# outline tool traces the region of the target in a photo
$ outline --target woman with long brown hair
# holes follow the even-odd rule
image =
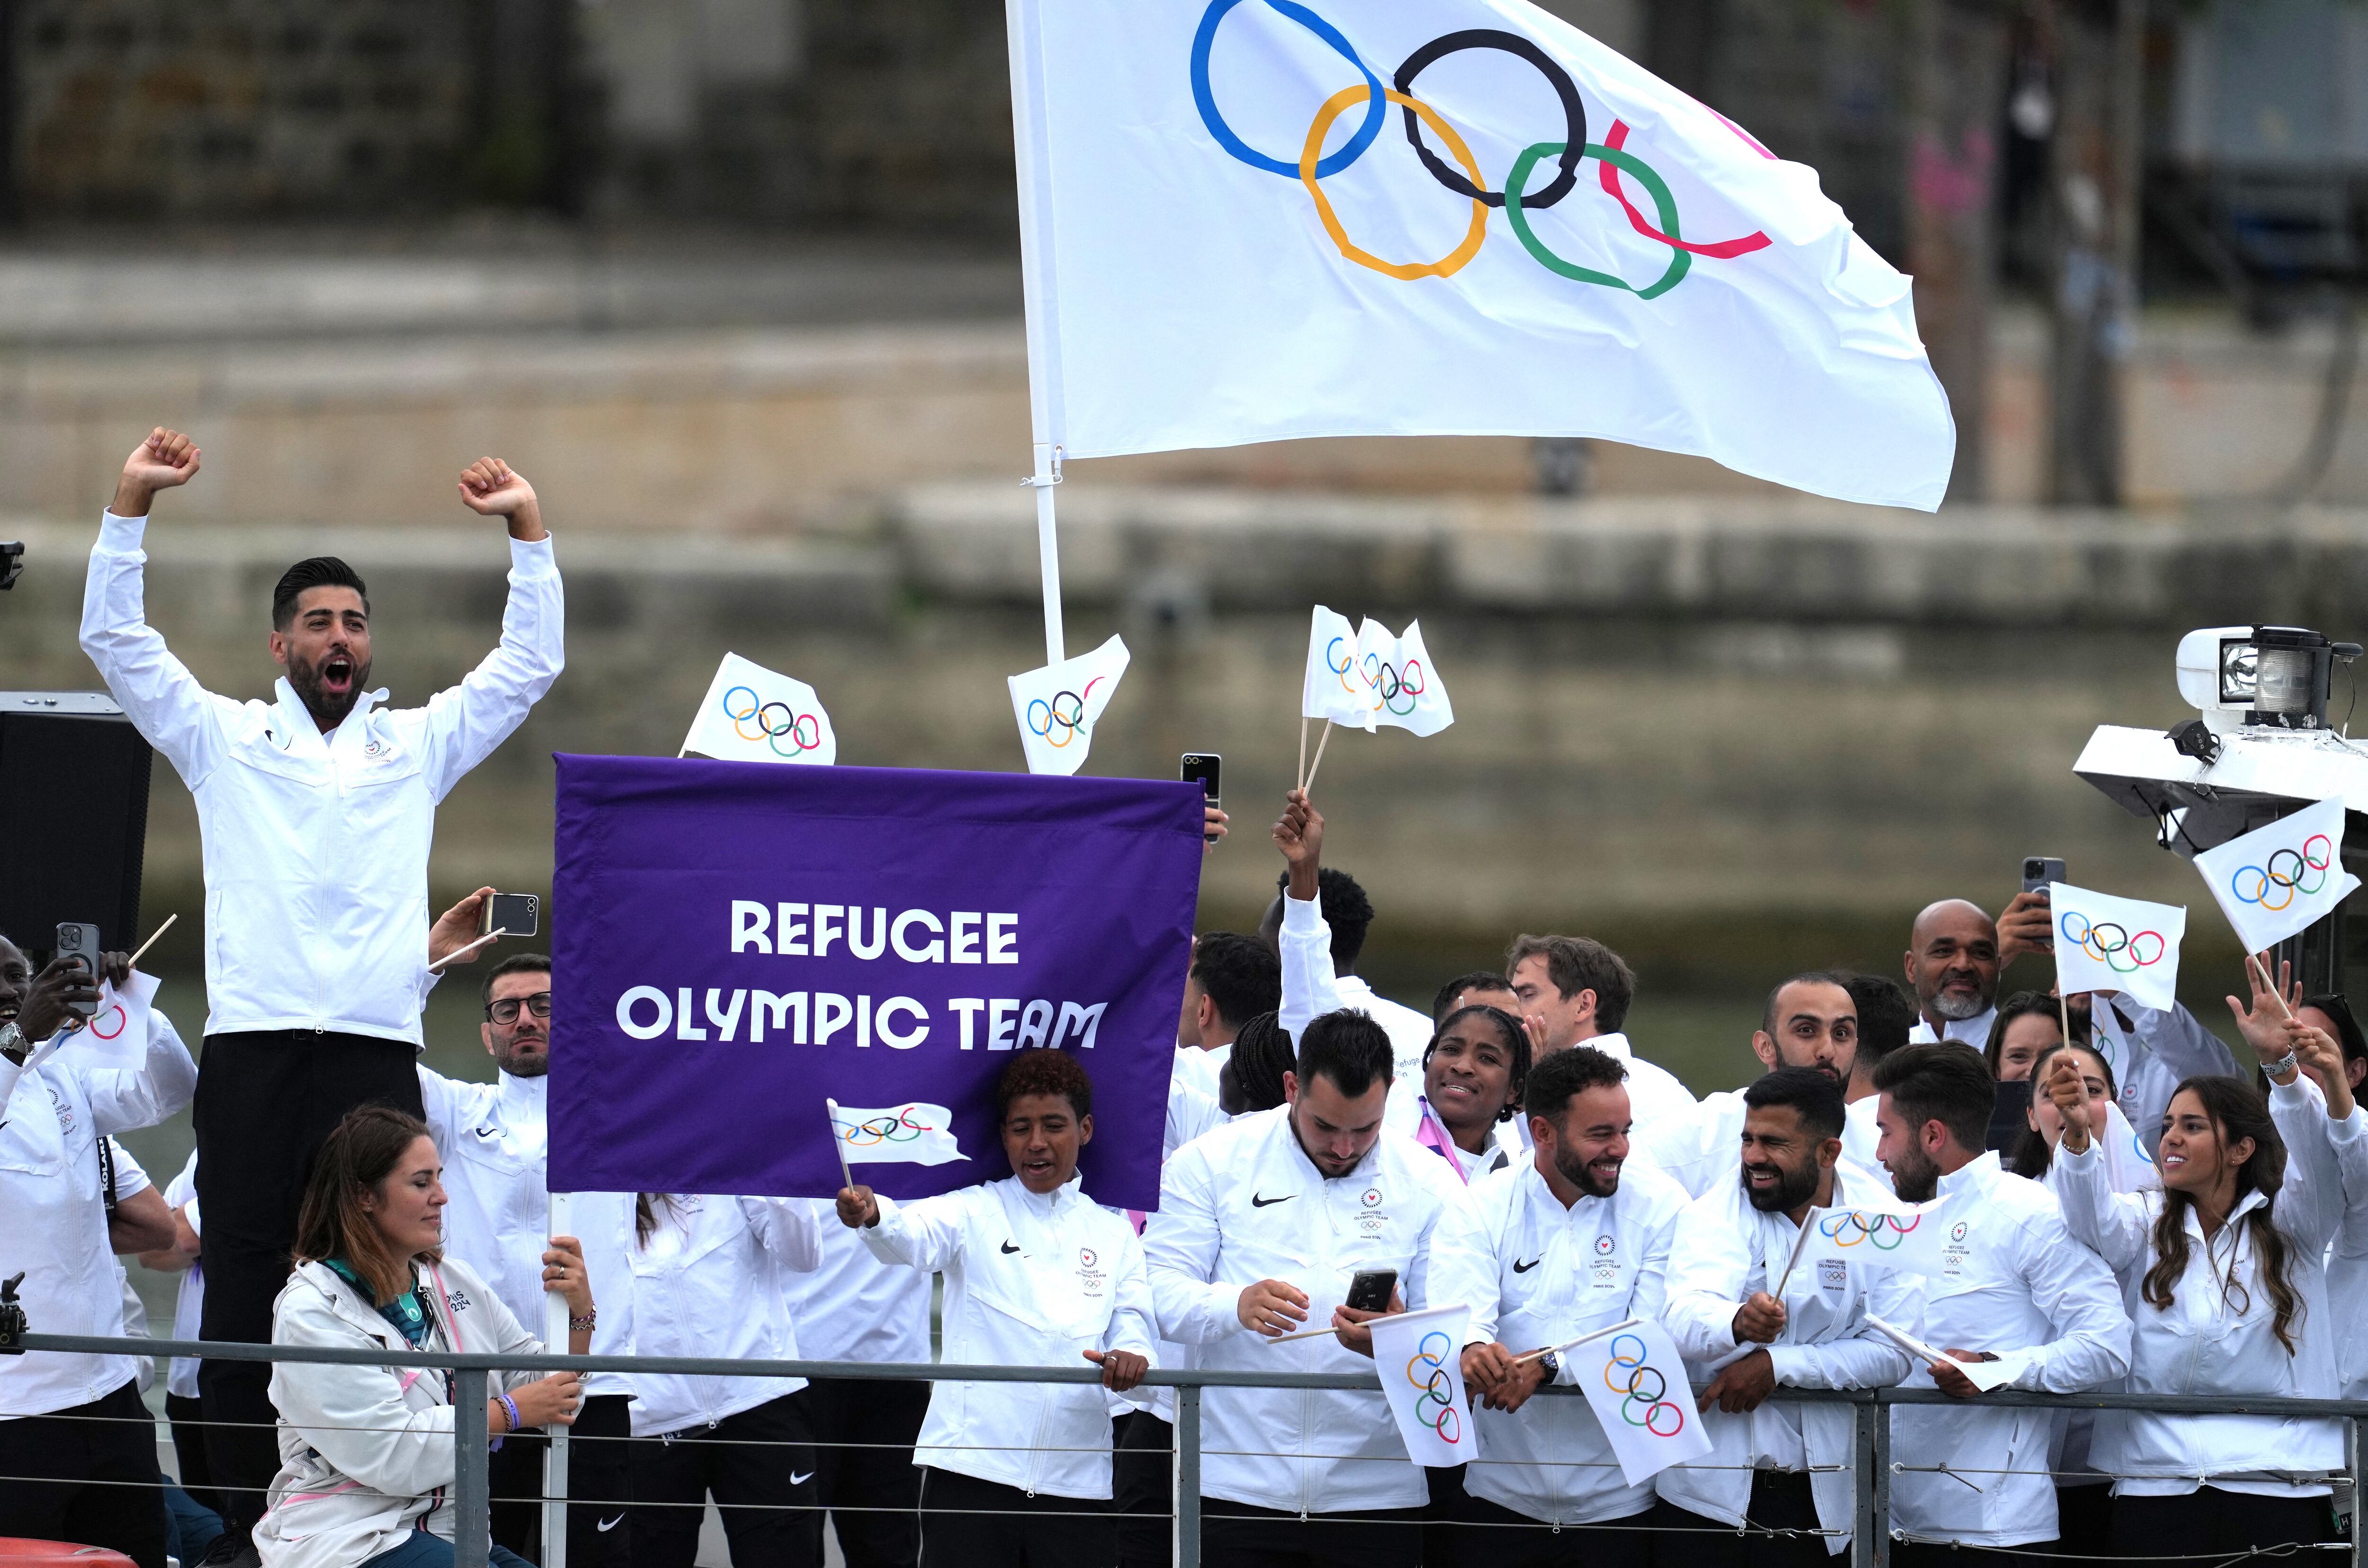
[[[2161,1189],[2124,1195],[2112,1188],[2081,1065],[2068,1053],[2051,1060],[2044,1087],[2065,1127],[2047,1180],[2061,1199],[2070,1233],[2101,1254],[2122,1282],[2134,1329],[2130,1391],[2143,1393],[2335,1397],[2337,1381],[2322,1260],[2345,1212],[2345,1187],[2368,1193],[2368,1127],[2353,1102],[2340,1046],[2321,1031],[2294,1023],[2282,999],[2256,981],[2251,1007],[2237,1016],[2273,1086],[2268,1098],[2236,1077],[2188,1077],[2172,1093],[2157,1151]],[[2339,1422],[2273,1417],[2109,1412],[2100,1414],[2090,1459],[2115,1480],[2112,1534],[2117,1553],[2138,1558],[2244,1552],[2328,1540],[2330,1475],[2345,1466]]]
[[[266,1568],[450,1568],[456,1422],[482,1420],[493,1440],[523,1427],[572,1425],[580,1397],[575,1374],[496,1373],[498,1392],[481,1411],[455,1410],[449,1373],[408,1368],[277,1362],[270,1380],[281,1462],[253,1538]],[[441,1254],[441,1163],[424,1122],[394,1108],[370,1105],[348,1113],[320,1150],[302,1200],[292,1274],[274,1305],[274,1344],[365,1349],[542,1354],[542,1343],[524,1329],[475,1270]],[[565,1298],[570,1312],[569,1355],[587,1355],[595,1312],[580,1245],[572,1238],[555,1238],[544,1259],[544,1284]],[[502,1568],[524,1568],[522,1560],[497,1545],[491,1557]]]

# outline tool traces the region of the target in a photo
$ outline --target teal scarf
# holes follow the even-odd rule
[[[424,1343],[435,1324],[424,1285],[416,1284],[413,1290],[400,1296],[393,1303],[376,1308],[380,1314],[400,1332],[408,1345],[417,1350]],[[362,1293],[365,1300],[373,1299],[371,1291],[350,1265],[342,1258],[324,1259],[326,1266]]]

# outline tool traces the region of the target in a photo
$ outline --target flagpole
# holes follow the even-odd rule
[[[1062,446],[1058,437],[1064,416],[1057,338],[1049,323],[1056,290],[1049,236],[1040,231],[1047,217],[1040,28],[1036,0],[1007,0],[1007,27],[1013,114],[1033,452],[1032,473],[1021,483],[1034,488],[1048,665],[1057,665],[1065,658],[1053,490],[1062,481]]]
[[[555,1424],[548,1428],[544,1484],[543,1550],[541,1560],[545,1568],[565,1568],[568,1481],[568,1427]],[[570,1343],[569,1320],[571,1315],[565,1298],[555,1291],[546,1291],[544,1343],[552,1353],[564,1353]],[[547,1235],[553,1238],[571,1233],[572,1194],[553,1193],[548,1195]]]
[[[1315,758],[1304,778],[1301,786],[1303,791],[1312,790],[1312,785],[1315,771],[1320,766],[1321,759],[1333,726],[1333,721],[1327,717],[1325,729],[1319,736],[1319,742]]]

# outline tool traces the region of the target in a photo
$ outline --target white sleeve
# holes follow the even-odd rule
[[[2346,1160],[2339,1146],[2360,1143],[2368,1130],[2368,1119],[2356,1104],[2348,1118],[2339,1121],[2329,1116],[2324,1098],[2305,1074],[2298,1072],[2291,1085],[2271,1086],[2268,1100],[2272,1119],[2288,1147],[2289,1160],[2284,1181],[2272,1208],[2277,1225],[2312,1255],[2322,1252],[2343,1226],[2347,1210],[2344,1167],[2358,1163],[2357,1155]]]
[[[903,1204],[883,1195],[874,1195],[881,1217],[875,1225],[857,1231],[867,1248],[883,1264],[906,1266],[920,1273],[942,1272],[960,1260],[967,1215],[960,1192]]]
[[[438,693],[427,704],[427,768],[429,786],[438,802],[472,768],[509,736],[561,673],[564,662],[564,597],[550,537],[533,542],[510,540],[512,564],[500,644],[458,686]]]
[[[1915,1324],[1920,1313],[1920,1291],[1911,1277],[1886,1270],[1868,1270],[1864,1295],[1853,1311],[1850,1334],[1815,1344],[1770,1346],[1771,1363],[1777,1382],[1787,1386],[1838,1389],[1895,1386],[1916,1369],[1907,1353],[1864,1321],[1869,1312],[1896,1325]]]
[[[206,691],[144,619],[144,518],[121,518],[108,512],[91,554],[85,589],[80,642],[110,692],[145,740],[170,761],[189,789],[199,787],[220,760],[224,745],[217,699]]]
[[[1428,1228],[1417,1239],[1400,1285],[1408,1312],[1423,1311],[1434,1303],[1454,1300],[1440,1294],[1433,1278],[1433,1254],[1440,1229],[1450,1215],[1469,1208],[1468,1188],[1447,1169],[1444,1160],[1429,1167],[1419,1165],[1416,1169],[1436,1168],[1434,1194],[1440,1203]]]
[[[432,1141],[447,1159],[450,1158],[453,1115],[458,1085],[422,1065],[415,1065],[422,1098],[424,1115]]]
[[[1281,996],[1277,1022],[1295,1043],[1303,1028],[1312,1019],[1342,1007],[1330,949],[1331,934],[1320,912],[1320,900],[1297,900],[1284,893],[1284,915],[1279,940],[1281,973]]]
[[[1491,1343],[1497,1339],[1502,1310],[1500,1261],[1497,1252],[1497,1238],[1492,1227],[1494,1206],[1477,1199],[1450,1207],[1440,1218],[1432,1234],[1429,1290],[1442,1301],[1466,1302],[1471,1310],[1465,1335],[1465,1345]]]
[[[194,1095],[198,1068],[168,1017],[152,1007],[148,1053],[142,1068],[74,1068],[91,1106],[95,1131],[105,1134],[156,1125],[189,1104]],[[73,1049],[70,1042],[59,1059],[62,1066],[73,1063]]]
[[[2107,1386],[2126,1375],[2130,1367],[2133,1332],[2113,1272],[2097,1253],[2076,1244],[2067,1224],[2049,1216],[2029,1221],[2017,1233],[2026,1279],[2036,1305],[2055,1328],[2055,1336],[2044,1346],[2029,1348],[2030,1361],[2013,1384],[2028,1391],[2065,1393]],[[2088,1154],[2101,1173],[2102,1163],[2093,1142]]]
[[[1100,1347],[1104,1349],[1130,1351],[1145,1357],[1155,1367],[1158,1365],[1156,1309],[1152,1297],[1144,1248],[1127,1225],[1114,1272],[1114,1293],[1112,1313]]]
[[[1673,1239],[1682,1208],[1672,1208],[1645,1235],[1636,1286],[1631,1298],[1630,1315],[1652,1321],[1660,1321],[1666,1314]]]
[[[1662,1322],[1677,1348],[1690,1361],[1709,1361],[1737,1349],[1732,1322],[1740,1306],[1750,1265],[1748,1244],[1727,1221],[1725,1199],[1719,1196],[1698,1199],[1680,1211],[1670,1243]]]
[[[116,1192],[119,1199],[131,1197],[154,1186],[153,1180],[142,1165],[120,1142],[110,1136],[107,1140],[116,1176]]]
[[[2135,1017],[2132,1032],[2137,1041],[2169,1069],[2174,1081],[2192,1076],[2244,1076],[2229,1046],[2203,1023],[2182,1004],[2167,1010],[2154,1010],[2138,1006],[2123,996],[2114,1004],[2126,1003]]]
[[[2073,1239],[2100,1256],[2116,1275],[2126,1276],[2143,1265],[2148,1254],[2150,1220],[2144,1197],[2116,1192],[2100,1145],[2092,1135],[2088,1149],[2077,1154],[2059,1144],[2051,1160],[2044,1184],[2058,1200],[2067,1232]]]
[[[820,1268],[823,1256],[819,1229],[814,1206],[805,1199],[743,1197],[736,1201],[761,1245],[794,1273],[811,1273]]]
[[[1149,1217],[1144,1241],[1147,1267],[1161,1337],[1179,1343],[1208,1343],[1246,1332],[1238,1316],[1238,1299],[1247,1281],[1231,1283],[1214,1278],[1223,1245],[1212,1199],[1213,1182],[1203,1145],[1196,1143],[1180,1150],[1163,1170],[1160,1209]]]

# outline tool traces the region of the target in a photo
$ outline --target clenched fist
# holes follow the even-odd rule
[[[477,460],[462,472],[458,485],[463,504],[481,515],[504,517],[508,522],[512,538],[524,541],[537,541],[547,536],[541,519],[537,496],[529,483],[500,459],[487,456]]]
[[[188,436],[159,426],[128,457],[110,511],[119,517],[146,517],[154,493],[184,484],[199,471],[201,453]]]

